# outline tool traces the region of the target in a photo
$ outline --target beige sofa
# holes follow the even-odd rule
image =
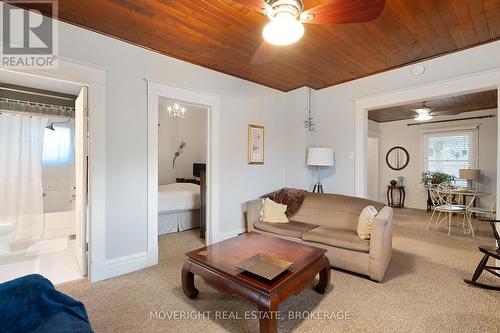
[[[392,248],[393,209],[381,203],[359,198],[334,194],[325,194],[307,193],[301,206],[297,213],[293,215],[288,223],[269,223],[259,221],[262,199],[253,200],[246,203],[247,211],[247,231],[255,231],[327,249],[327,256],[334,267],[365,275],[375,281],[381,282],[391,260]],[[364,207],[373,205],[379,212],[373,222],[371,240],[362,240],[356,232],[359,215]]]

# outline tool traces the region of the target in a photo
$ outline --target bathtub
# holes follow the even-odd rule
[[[75,234],[75,210],[66,211],[45,213],[44,216],[45,222],[44,227],[45,225],[43,236],[44,239],[53,238],[62,238],[67,237],[70,235]]]

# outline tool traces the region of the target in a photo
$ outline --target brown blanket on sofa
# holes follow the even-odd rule
[[[285,188],[265,195],[261,198],[268,198],[278,203],[282,204],[287,205],[287,209],[285,213],[288,218],[290,218],[297,213],[301,206],[304,200],[305,195],[307,191],[299,189],[289,188]]]

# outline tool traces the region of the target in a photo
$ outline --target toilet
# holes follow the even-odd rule
[[[10,252],[9,235],[14,231],[16,227],[16,223],[12,221],[13,222],[10,222],[0,221],[0,255],[6,254]]]

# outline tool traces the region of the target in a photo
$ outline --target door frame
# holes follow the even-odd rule
[[[388,107],[416,102],[426,99],[431,99],[444,98],[461,94],[465,94],[494,89],[499,91],[499,100],[498,104],[500,107],[500,69],[495,69],[457,77],[450,79],[425,84],[381,94],[361,98],[354,100],[355,108],[355,177],[354,179],[355,195],[359,197],[367,197],[367,177],[368,173],[367,158],[368,114],[369,110]],[[497,175],[500,175],[500,134],[497,134]],[[500,181],[497,181],[497,192],[500,192]],[[500,211],[500,199],[497,203],[497,211]],[[498,124],[500,125],[500,117],[497,117]]]
[[[371,139],[376,140],[376,153],[377,159],[376,168],[376,172],[375,179],[376,177],[375,188],[376,194],[374,198],[369,197],[370,193],[367,192],[368,198],[372,200],[379,201],[380,201],[380,138],[379,133],[378,133],[370,131],[368,135],[367,140]],[[368,176],[367,180],[367,184],[372,180]],[[368,150],[367,153],[368,155]]]
[[[105,253],[106,249],[105,243],[106,231],[106,189],[105,182],[106,176],[105,141],[106,137],[105,132],[106,121],[105,112],[105,91],[106,73],[104,69],[68,59],[60,56],[57,69],[27,69],[19,70],[0,68],[0,79],[3,72],[7,72],[69,83],[88,88],[88,130],[89,134],[88,143],[88,193],[87,204],[89,213],[87,217],[88,241],[88,272],[87,277],[92,283],[108,278]]]
[[[219,241],[219,127],[220,97],[209,93],[200,92],[154,82],[147,82],[147,98],[148,102],[147,125],[147,139],[148,183],[147,195],[148,209],[148,229],[147,233],[148,245],[147,249],[148,265],[154,265],[158,263],[158,165],[159,161],[158,150],[159,143],[158,138],[158,124],[159,100],[163,99],[183,102],[208,109],[208,123],[207,186],[208,190],[207,201],[207,209],[206,244],[209,245]]]
[[[368,123],[368,111],[372,109],[382,108],[411,103],[420,101],[424,99],[444,98],[460,94],[466,94],[488,90],[497,89],[498,94],[497,113],[500,108],[500,68],[461,76],[441,81],[434,82],[381,94],[366,97],[354,100],[355,110],[355,195],[361,197],[367,197],[367,145]],[[498,178],[500,174],[500,131],[497,131],[497,177],[496,192],[500,193],[500,182]],[[500,215],[500,200],[496,201],[497,219]],[[500,116],[497,114],[497,125],[500,130]],[[500,260],[496,260],[497,267],[500,267]],[[497,226],[497,230],[500,230],[500,226]]]

